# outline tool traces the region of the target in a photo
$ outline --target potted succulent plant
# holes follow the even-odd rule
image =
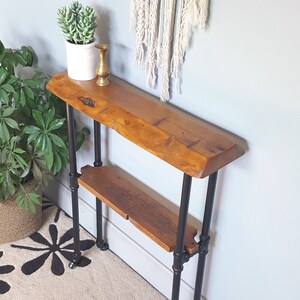
[[[49,176],[58,174],[68,162],[67,133],[65,121],[65,105],[45,88],[48,78],[39,68],[27,68],[33,66],[34,56],[32,50],[24,46],[19,49],[6,48],[0,40],[0,243],[22,238],[37,230],[40,224],[40,199],[38,191],[42,185],[46,183]],[[84,139],[84,132],[77,132],[78,142],[82,143]]]
[[[84,6],[77,1],[71,3],[69,7],[64,6],[57,11],[57,22],[65,38],[67,61],[68,76],[73,79],[78,80],[89,80],[96,77],[96,64],[95,41],[96,17],[94,9],[89,6]]]

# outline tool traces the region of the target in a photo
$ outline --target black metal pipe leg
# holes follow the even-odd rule
[[[103,227],[102,220],[103,216],[102,211],[102,203],[100,199],[96,198],[96,219],[97,237],[96,244],[99,248],[100,250],[104,251],[108,249],[109,248],[108,243],[104,242],[103,235]],[[99,167],[103,165],[101,158],[101,126],[99,122],[95,121],[94,122],[94,146],[95,160],[94,165],[95,167]]]
[[[94,166],[96,167],[101,166],[103,165],[101,157],[101,124],[98,122],[94,120],[94,151],[95,159]]]
[[[197,272],[196,279],[195,287],[194,300],[201,300],[201,294],[203,282],[205,265],[206,256],[208,252],[210,236],[209,235],[211,221],[214,201],[215,192],[217,179],[217,172],[216,172],[209,176],[209,179],[205,207],[202,230],[200,235],[199,248],[199,252]]]
[[[72,203],[73,225],[74,252],[72,260],[69,265],[70,268],[75,268],[79,261],[81,256],[80,247],[79,224],[79,217],[78,194],[78,177],[76,161],[75,133],[74,114],[73,107],[67,105],[67,112],[68,132],[69,146],[70,168],[70,174],[69,172],[70,180],[70,186],[72,198]]]
[[[182,190],[180,207],[178,224],[177,233],[176,248],[174,252],[173,269],[173,279],[172,296],[172,300],[176,300],[179,299],[180,285],[181,275],[183,268],[183,264],[187,261],[189,257],[184,251],[184,240],[186,224],[187,220],[189,203],[190,193],[191,187],[192,177],[186,174],[184,174]]]
[[[70,173],[71,182],[75,183],[73,184],[75,185],[71,185],[72,201],[73,224],[73,233],[74,247],[74,251],[72,260],[69,265],[70,269],[71,267],[72,269],[76,267],[81,257],[80,246],[80,236],[79,221],[79,217],[78,196],[78,185],[76,184],[77,178],[78,177],[76,177]]]
[[[102,218],[103,220],[102,213],[102,202],[98,199],[96,197],[96,205],[97,223],[97,239],[96,243],[98,248],[102,251],[108,250],[109,248],[109,247],[108,243],[105,242],[103,238],[103,229]]]

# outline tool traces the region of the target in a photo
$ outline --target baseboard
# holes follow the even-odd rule
[[[111,252],[113,252],[144,278],[159,291],[169,299],[171,294],[171,291],[173,275],[171,269],[170,261],[166,262],[162,262],[163,258],[157,258],[154,253],[151,253],[151,247],[146,249],[131,236],[128,235],[128,226],[134,227],[127,220],[125,229],[120,227],[116,223],[123,222],[121,221],[115,222],[115,221],[110,212],[108,221],[106,218],[105,226],[105,230]],[[70,193],[69,189],[64,185],[58,181],[54,183],[55,187],[51,186],[46,192],[48,197],[69,214],[72,215]],[[79,197],[80,215],[80,224],[93,235],[96,236],[96,225],[95,208],[86,201]],[[184,300],[193,299],[193,295],[194,291],[192,287],[183,280],[182,279],[180,293],[180,299]],[[69,202],[65,199],[70,199]]]

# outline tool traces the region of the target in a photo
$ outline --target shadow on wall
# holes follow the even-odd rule
[[[118,43],[117,42],[114,46],[113,52],[114,62],[113,73],[117,76],[122,78],[126,78],[128,74],[128,68],[126,68],[126,62],[127,64],[130,60],[131,62],[131,57],[129,57],[130,53],[130,49],[126,46],[122,44]]]
[[[97,26],[95,34],[97,42],[102,43],[110,44],[110,25],[111,13],[109,10],[101,8],[102,7],[98,4],[95,8],[95,10],[97,18]]]
[[[126,45],[114,42],[112,42],[110,37],[112,33],[111,26],[110,27],[112,16],[112,12],[107,9],[103,9],[99,4],[95,9],[97,17],[98,26],[97,26],[95,35],[98,43],[104,43],[109,45],[109,50],[107,53],[107,61],[109,65],[111,73],[119,77],[126,78],[127,73],[129,68],[126,68],[126,63],[131,60],[129,57],[130,53],[130,49]]]
[[[57,44],[53,45],[49,45],[49,43],[47,43],[45,39],[36,36],[35,38],[34,36],[34,43],[38,45],[39,49],[43,49],[44,51],[40,50],[38,55],[37,62],[46,73],[52,75],[59,71],[57,70],[62,70],[66,68],[62,65],[58,65],[58,63],[57,59],[52,53],[51,48],[54,47],[60,47],[64,54],[65,50],[64,47],[64,43],[58,46]]]
[[[9,40],[4,42],[7,46],[11,48],[21,48],[22,46],[26,46],[33,50],[34,54],[34,66],[40,65],[38,66],[47,74],[51,75],[65,68],[63,65],[59,64],[55,53],[64,53],[65,51],[64,47],[64,43],[52,43],[48,40],[43,38],[39,35],[29,35],[31,36],[21,34],[17,31],[10,27],[11,34],[14,38],[13,42]]]

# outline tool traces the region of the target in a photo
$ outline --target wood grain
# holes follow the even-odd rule
[[[106,167],[96,167],[86,166],[81,169],[82,174],[78,180],[80,185],[84,187],[111,208],[124,218],[127,219],[146,235],[168,252],[175,251],[178,216],[137,187],[122,177],[112,168]],[[196,237],[197,229],[187,224],[185,236],[185,250],[190,254],[198,252],[198,245],[193,238]]]
[[[155,98],[120,80],[114,80],[109,86],[101,87],[96,84],[96,79],[88,81],[76,81],[69,78],[63,71],[53,76],[47,86],[49,90],[68,104],[92,118],[116,131],[127,139],[189,175],[195,177],[202,178],[211,174],[243,155],[244,151],[235,141],[234,136],[200,119],[194,117],[170,105],[159,101]],[[94,106],[89,106],[80,101],[79,96],[93,100]]]

